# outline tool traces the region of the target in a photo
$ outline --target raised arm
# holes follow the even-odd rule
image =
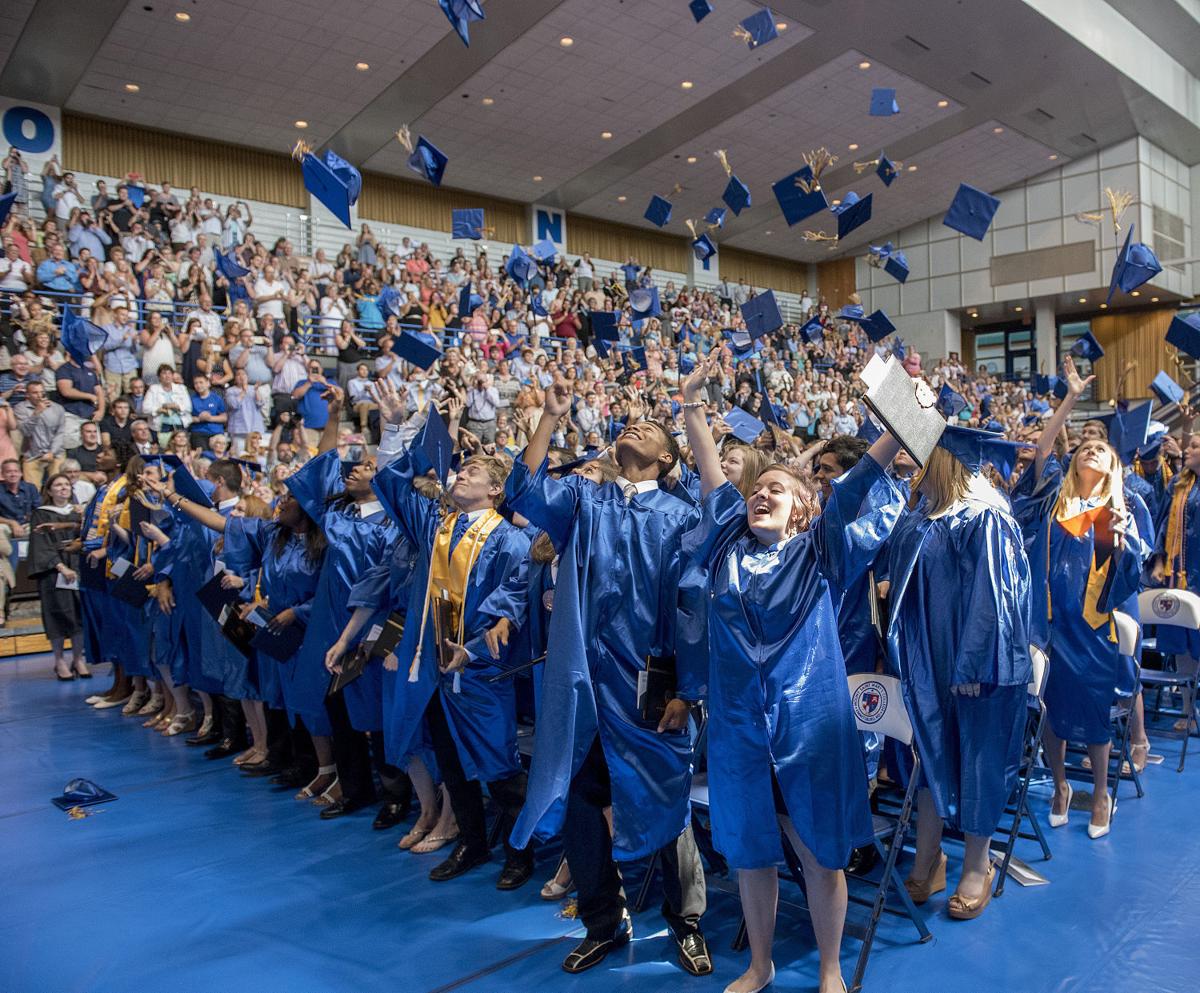
[[[545,392],[544,413],[532,435],[522,457],[525,467],[531,472],[536,472],[545,460],[550,446],[553,433],[560,418],[569,412],[571,404],[571,392],[564,380],[559,376]]]
[[[1063,358],[1063,368],[1068,388],[1068,395],[1060,403],[1046,423],[1038,439],[1034,467],[1034,478],[1039,477],[1046,461],[1053,450],[1055,442],[1061,430],[1066,424],[1072,410],[1087,386],[1094,380],[1095,376],[1090,376],[1085,380],[1078,374],[1072,357],[1068,355]]]
[[[143,475],[140,480],[145,488],[157,494],[173,507],[215,532],[224,533],[226,529],[226,518],[211,508],[205,507],[179,495],[174,488],[173,479],[162,481]]]
[[[706,418],[705,386],[709,378],[718,371],[721,358],[721,348],[713,348],[705,359],[697,363],[695,369],[683,382],[682,389],[687,437],[701,482],[701,495],[705,496],[726,481],[720,466],[720,457]]]

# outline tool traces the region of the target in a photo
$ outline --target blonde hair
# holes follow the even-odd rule
[[[748,499],[753,492],[757,479],[767,468],[770,463],[768,456],[764,452],[749,445],[737,442],[726,444],[721,451],[721,459],[723,460],[734,451],[740,452],[743,460],[743,469],[740,481],[736,487],[744,499]]]
[[[923,494],[927,503],[926,515],[931,516],[938,515],[957,502],[965,498],[970,488],[972,473],[954,455],[939,447],[935,447],[923,466],[914,474],[911,484],[910,510],[914,508]]]
[[[1118,512],[1123,513],[1125,509],[1120,459],[1111,445],[1098,439],[1082,442],[1075,452],[1068,470],[1064,476],[1055,510],[1055,517],[1070,511],[1072,503],[1081,499],[1098,497]],[[1079,476],[1079,455],[1087,446],[1099,446],[1107,453],[1110,463],[1110,470],[1105,474],[1098,491],[1093,494],[1082,494]]]
[[[814,484],[785,463],[770,463],[753,477],[750,492],[752,494],[762,476],[769,472],[777,472],[787,478],[793,501],[793,509],[789,524],[789,532],[800,533],[809,530],[812,522],[821,512],[820,502]]]
[[[470,457],[463,462],[463,468],[475,464],[483,466],[493,484],[503,487],[512,468],[512,461],[506,456],[498,455],[478,454]]]

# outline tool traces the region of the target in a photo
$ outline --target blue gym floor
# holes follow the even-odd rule
[[[728,950],[740,916],[735,898],[713,892],[704,925],[716,960],[716,976],[697,980],[679,970],[657,909],[635,917],[636,940],[602,966],[578,978],[561,973],[559,963],[581,932],[536,892],[555,867],[552,853],[543,859],[533,883],[511,895],[493,889],[499,863],[449,883],[431,884],[424,875],[445,853],[413,857],[395,848],[402,831],[373,832],[368,812],[333,822],[319,822],[316,809],[170,739],[151,733],[116,709],[94,712],[81,699],[109,686],[107,666],[93,680],[57,683],[46,656],[0,662],[0,849],[3,853],[5,912],[0,921],[0,989],[5,993],[142,993],[153,990],[265,993],[434,993],[565,989],[718,992],[744,969],[748,954]],[[1086,812],[1073,811],[1070,825],[1052,832],[1053,860],[1033,863],[1051,885],[1024,889],[1013,881],[977,922],[955,922],[945,916],[945,893],[926,904],[935,940],[919,946],[909,922],[885,916],[864,988],[882,993],[1132,991],[1194,993],[1200,986],[1195,928],[1200,916],[1200,753],[1182,776],[1174,772],[1178,741],[1155,743],[1168,762],[1147,770],[1144,800],[1126,783],[1112,835],[1095,843],[1085,836]],[[808,924],[782,907],[776,948],[777,990],[815,990],[815,950]],[[74,821],[48,802],[70,778],[92,778],[120,798]],[[846,938],[843,962],[848,979],[858,952],[858,941]],[[952,887],[961,850],[950,843]],[[1034,859],[1034,843],[1020,842],[1016,853]],[[1033,799],[1043,819],[1046,802],[1044,791]]]

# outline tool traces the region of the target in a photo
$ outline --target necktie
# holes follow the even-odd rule
[[[624,497],[627,504],[631,503],[637,493],[637,489],[636,485],[632,483],[628,483],[623,488]]]
[[[450,552],[452,554],[458,544],[465,535],[470,525],[470,521],[467,514],[459,514],[456,520],[453,532],[451,537]]]
[[[360,506],[356,503],[351,503],[347,508],[346,513],[352,518],[359,519],[361,516]]]

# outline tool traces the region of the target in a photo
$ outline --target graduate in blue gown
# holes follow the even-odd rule
[[[586,939],[564,959],[563,969],[575,973],[594,966],[631,937],[632,928],[616,863],[662,853],[665,897],[663,911],[684,968],[698,975],[713,971],[699,922],[706,905],[702,869],[688,817],[693,747],[688,729],[689,701],[698,699],[701,688],[687,683],[688,671],[679,668],[677,694],[658,721],[645,720],[638,704],[638,680],[650,662],[668,670],[676,653],[676,606],[682,569],[681,538],[699,519],[698,507],[658,488],[658,482],[679,459],[678,447],[669,430],[651,421],[632,421],[618,436],[613,452],[622,477],[598,487],[579,479],[554,480],[547,473],[546,454],[557,423],[571,408],[569,386],[560,379],[546,391],[545,411],[521,460],[516,463],[507,485],[507,504],[549,535],[560,556],[528,798],[513,834],[514,845],[563,832],[564,848],[579,893],[579,915],[587,929]],[[612,803],[612,836],[603,808]]]
[[[706,563],[709,586],[708,632],[709,658],[708,782],[714,843],[737,871],[751,951],[750,968],[729,989],[759,989],[775,975],[771,955],[778,890],[777,865],[783,858],[777,823],[764,812],[774,809],[801,860],[820,956],[821,993],[842,991],[839,952],[847,902],[844,873],[853,849],[874,839],[865,771],[842,658],[835,601],[868,567],[901,515],[901,498],[884,471],[899,445],[886,434],[840,478],[832,481],[822,510],[814,486],[781,464],[761,470],[747,499],[723,476],[701,399],[705,379],[719,370],[720,350],[716,350],[682,383],[689,443],[701,478],[703,518],[684,540],[684,552]]]
[[[1011,472],[1016,446],[985,432],[947,426],[940,442],[913,481],[910,508],[888,541],[889,615],[886,641],[889,668],[899,676],[922,767],[916,855],[906,886],[914,902],[921,903],[946,887],[946,857],[939,846],[945,821],[964,833],[966,844],[962,875],[948,904],[949,915],[963,920],[979,916],[990,898],[994,871],[987,849],[1015,781],[1022,751],[1027,691],[1032,671],[1030,655],[1030,571],[1017,524],[1004,497],[980,473],[989,462],[998,466],[1003,477]]]
[[[1122,671],[1113,612],[1138,591],[1143,562],[1149,550],[1125,504],[1120,462],[1115,452],[1104,440],[1087,440],[1077,448],[1065,473],[1052,451],[1055,438],[1091,378],[1081,379],[1069,355],[1063,362],[1069,393],[1049,420],[1038,442],[1037,454],[1014,490],[1014,509],[1022,527],[1034,576],[1033,627],[1036,642],[1049,645],[1049,667],[1044,699],[1048,717],[1043,748],[1057,787],[1049,816],[1052,828],[1067,822],[1071,793],[1064,767],[1067,740],[1087,744],[1093,780],[1093,803],[1088,835],[1096,839],[1108,834],[1113,803],[1106,786],[1111,738],[1110,710]]]

